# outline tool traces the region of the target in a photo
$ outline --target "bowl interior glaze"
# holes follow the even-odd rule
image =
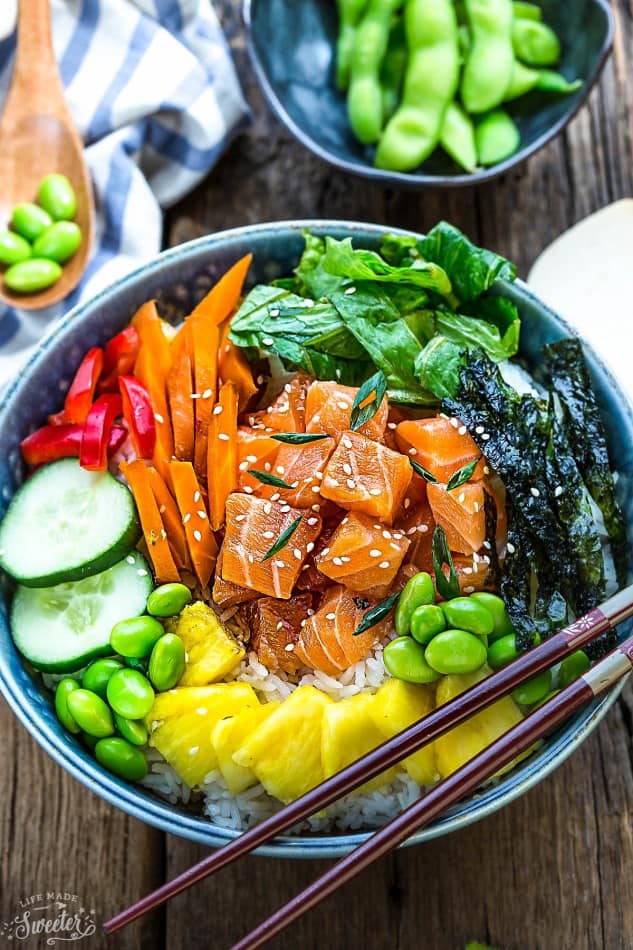
[[[18,442],[44,421],[48,413],[58,409],[69,382],[84,352],[122,330],[140,303],[155,296],[163,313],[176,320],[190,311],[212,283],[240,257],[251,250],[255,255],[250,281],[266,281],[289,272],[298,260],[303,246],[302,227],[338,237],[352,236],[358,246],[375,248],[386,228],[345,222],[305,221],[252,226],[205,237],[166,252],[68,315],[43,341],[19,378],[13,383],[0,404],[0,517],[24,475]],[[21,722],[58,763],[92,791],[141,820],[172,833],[215,847],[236,835],[192,813],[174,807],[137,786],[127,784],[102,769],[92,756],[58,723],[49,696],[23,664],[12,643],[8,623],[9,586],[4,579],[0,595],[0,688]],[[465,800],[432,825],[413,837],[409,843],[426,840],[453,831],[481,818],[520,796],[554,769],[585,739],[617,697],[617,689],[576,716],[554,735],[533,756],[498,783]],[[614,461],[619,474],[618,489],[630,529],[633,524],[633,410],[618,383],[588,347],[588,356],[606,422]],[[504,292],[517,302],[523,322],[521,355],[536,366],[542,344],[569,334],[570,328],[520,284],[504,286]],[[261,850],[265,855],[293,857],[332,857],[344,854],[367,837],[362,834],[331,834],[280,838]]]
[[[352,135],[347,118],[345,96],[336,89],[334,78],[334,46],[337,34],[337,11],[333,0],[244,0],[244,14],[250,52],[257,77],[269,103],[278,118],[302,144],[326,161],[344,170],[388,184],[411,188],[471,185],[493,179],[523,161],[557,134],[576,113],[590,92],[612,45],[613,18],[606,0],[541,0],[545,21],[554,28],[561,41],[563,50],[560,71],[570,79],[582,78],[583,86],[572,96],[557,96],[533,93],[511,106],[521,134],[521,148],[515,155],[495,167],[467,174],[439,148],[416,172],[398,173],[373,168],[373,147],[361,146]]]

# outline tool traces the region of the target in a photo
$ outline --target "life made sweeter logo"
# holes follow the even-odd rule
[[[89,911],[77,894],[49,891],[24,897],[20,900],[13,919],[0,923],[0,938],[9,941],[26,941],[32,938],[45,937],[45,944],[52,947],[58,943],[79,941],[96,933],[95,911],[92,907]]]

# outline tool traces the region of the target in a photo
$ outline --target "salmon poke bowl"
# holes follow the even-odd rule
[[[203,238],[167,252],[67,316],[45,339],[0,406],[2,612],[0,618],[0,688],[23,724],[59,763],[100,796],[156,826],[215,847],[268,816],[597,605],[629,581],[629,530],[633,517],[633,412],[621,388],[589,347],[517,280],[514,265],[442,221],[424,236],[365,224],[314,221],[252,226]],[[608,635],[576,653],[263,849],[266,854],[322,857],[345,852],[491,743],[613,646]],[[617,691],[582,712],[412,840],[434,837],[483,817],[527,790],[565,759],[606,713]]]

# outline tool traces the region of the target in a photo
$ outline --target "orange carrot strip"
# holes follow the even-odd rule
[[[237,347],[228,339],[229,326],[227,323],[221,330],[219,358],[219,374],[223,383],[233,383],[239,395],[239,407],[242,412],[257,390],[249,365],[241,349]]]
[[[174,582],[179,581],[179,573],[172,556],[162,518],[151,487],[148,471],[143,461],[137,460],[130,463],[121,462],[120,467],[132,490],[137,508],[145,540],[156,578],[159,583]]]
[[[192,569],[188,551],[185,531],[177,504],[161,474],[153,467],[147,467],[152,491],[159,508],[174,560],[179,570]]]
[[[141,354],[144,350],[149,351],[153,371],[165,380],[171,366],[170,343],[169,338],[163,330],[169,326],[160,317],[157,311],[155,301],[151,300],[143,304],[136,313],[131,322],[139,334],[141,341]]]
[[[245,278],[251,263],[253,255],[249,253],[239,260],[226,272],[197,306],[191,316],[204,316],[206,320],[218,326],[231,315],[239,303]]]
[[[192,347],[190,325],[185,323],[174,340],[172,346],[173,365],[167,378],[167,386],[174,441],[174,454],[178,459],[188,461],[193,459],[194,447],[194,403],[193,372],[191,356]]]
[[[238,392],[231,382],[223,384],[220,389],[218,403],[214,408],[209,427],[207,473],[210,518],[213,529],[217,530],[224,524],[226,501],[230,493],[238,489],[237,430]]]
[[[161,378],[155,371],[150,352],[147,348],[142,348],[135,366],[135,374],[145,385],[148,391],[154,412],[156,431],[156,443],[153,459],[154,464],[168,485],[171,485],[168,464],[173,456],[173,437],[165,384],[165,380]]]
[[[211,577],[217,557],[218,547],[215,537],[212,532],[197,478],[191,462],[173,460],[170,464],[171,474],[177,501],[184,525],[189,552],[194,570],[202,587],[206,587]]]
[[[219,333],[217,327],[200,313],[195,313],[188,319],[193,361],[194,387],[200,398],[195,400],[194,468],[199,479],[206,480],[208,429],[213,407],[217,399]]]

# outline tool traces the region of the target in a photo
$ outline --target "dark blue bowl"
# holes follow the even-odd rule
[[[387,229],[371,225],[331,221],[307,221],[250,226],[206,237],[167,251],[72,312],[44,339],[23,372],[6,393],[0,405],[0,518],[24,475],[18,443],[60,406],[67,385],[86,349],[106,341],[125,326],[138,306],[147,299],[157,298],[162,312],[177,319],[189,312],[213,282],[240,257],[252,250],[254,257],[251,280],[266,281],[289,272],[296,263],[303,247],[301,231],[306,226],[320,235],[352,236],[357,245],[374,249]],[[21,722],[55,760],[88,788],[135,817],[164,830],[217,848],[235,835],[184,809],[170,805],[141,787],[123,782],[104,770],[74,737],[61,727],[52,708],[51,697],[25,667],[12,642],[8,624],[8,590],[6,586],[0,598],[0,688]],[[534,786],[567,758],[604,716],[620,691],[616,689],[581,712],[548,740],[529,759],[494,785],[461,802],[440,820],[410,839],[410,843],[426,840],[456,830],[497,810]],[[613,458],[620,475],[618,487],[629,525],[633,527],[633,410],[621,388],[590,347],[586,349],[607,425]],[[504,285],[504,292],[516,302],[523,320],[522,355],[536,366],[542,344],[572,333],[563,321],[529,293],[524,284]],[[297,857],[335,857],[347,852],[366,838],[365,834],[338,834],[281,837],[260,851],[267,855]]]
[[[336,88],[334,80],[334,46],[337,34],[337,14],[334,0],[243,0],[243,13],[249,50],[256,75],[268,102],[278,118],[303,145],[325,161],[344,171],[372,179],[385,185],[404,188],[449,187],[478,184],[495,178],[521,163],[557,135],[578,112],[599,76],[612,46],[614,25],[608,0],[539,0],[546,22],[554,28],[562,43],[563,53],[560,69],[569,79],[583,79],[583,86],[572,96],[554,96],[534,93],[511,106],[521,134],[521,149],[499,165],[470,174],[466,173],[439,148],[416,172],[402,173],[376,169],[373,164],[373,149],[360,145],[353,136],[347,118],[345,97]]]

